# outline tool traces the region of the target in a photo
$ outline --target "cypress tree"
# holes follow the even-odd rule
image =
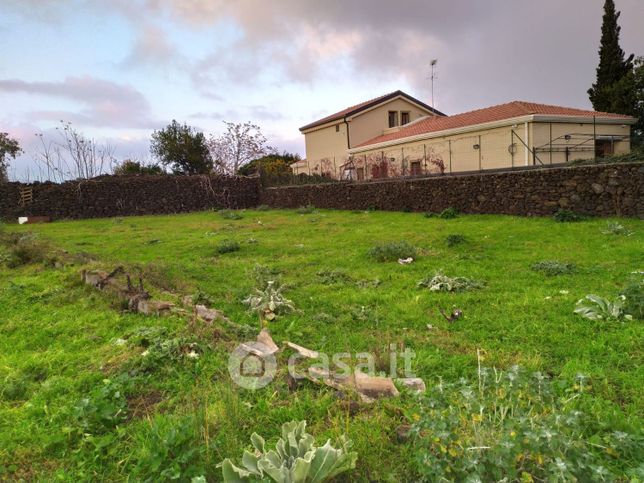
[[[633,54],[625,60],[625,54],[619,45],[620,27],[617,23],[621,12],[617,12],[613,0],[605,0],[602,28],[602,32],[599,51],[599,64],[596,71],[597,75],[596,81],[587,92],[595,110],[602,111],[615,111],[615,109],[623,110],[624,99],[616,99],[620,95],[624,95],[623,89],[615,89],[617,84],[633,71]],[[623,112],[629,115],[630,112]]]

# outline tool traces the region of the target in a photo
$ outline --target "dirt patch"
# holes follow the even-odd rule
[[[156,406],[163,401],[163,395],[160,391],[154,390],[146,393],[134,395],[127,398],[128,415],[129,419],[138,419],[149,416],[153,413]]]

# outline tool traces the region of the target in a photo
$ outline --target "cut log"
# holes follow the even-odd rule
[[[279,347],[275,343],[272,338],[267,328],[263,328],[260,332],[257,337],[257,342],[263,344],[267,348],[268,354],[273,354],[279,351]]]
[[[317,359],[319,356],[319,352],[312,350],[306,348],[294,343],[287,341],[286,345],[292,349],[298,352],[301,356],[312,359]]]
[[[399,392],[395,386],[392,379],[387,377],[376,377],[367,375],[359,371],[355,371],[355,382],[358,392],[367,396],[375,399],[383,397],[395,397],[399,396]]]
[[[170,311],[174,305],[173,303],[164,301],[155,301],[147,299],[138,299],[136,303],[135,310],[140,313],[147,315],[162,315]]]

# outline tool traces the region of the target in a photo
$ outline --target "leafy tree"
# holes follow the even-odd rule
[[[262,133],[260,127],[249,122],[241,123],[224,122],[227,128],[224,134],[219,137],[210,136],[209,145],[210,150],[214,163],[215,171],[225,174],[237,174],[240,168],[253,160],[269,154],[275,150],[268,146],[266,137]]]
[[[615,8],[614,0],[605,0],[602,28],[602,32],[599,51],[599,62],[596,72],[596,81],[588,91],[589,97],[595,110],[633,115],[634,106],[634,97],[632,91],[632,83],[626,79],[633,71],[633,54],[626,58],[624,53],[619,44],[620,28],[618,21],[620,14]]]
[[[167,127],[152,134],[150,150],[152,155],[164,166],[169,166],[174,174],[188,175],[208,173],[212,171],[213,165],[204,134],[185,124],[181,125],[174,119]]]
[[[8,181],[8,170],[9,158],[15,159],[18,154],[22,151],[17,140],[10,137],[8,133],[0,132],[0,182],[4,182]]]
[[[238,174],[246,176],[257,173],[260,168],[266,173],[272,175],[290,175],[292,172],[290,165],[295,162],[300,160],[300,155],[284,152],[281,154],[270,154],[254,160],[243,166],[238,170]]]
[[[139,175],[157,175],[163,173],[163,169],[159,166],[154,164],[150,165],[146,165],[138,161],[126,159],[114,169],[114,175],[120,176]]]
[[[634,115],[638,118],[638,122],[633,127],[632,144],[636,146],[644,146],[644,57],[637,57],[634,62],[634,66],[632,78],[633,82],[633,88],[635,103]]]

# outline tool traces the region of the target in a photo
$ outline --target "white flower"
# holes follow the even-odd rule
[[[149,353],[149,350],[146,350],[142,353],[141,354],[142,357],[146,357]]]
[[[199,354],[193,350],[186,354],[186,355],[188,358],[193,359],[197,359],[199,358]]]
[[[560,290],[559,293],[563,295],[565,295],[569,294],[569,291],[567,290]]]
[[[113,343],[118,346],[122,346],[126,344],[126,340],[119,338]]]

